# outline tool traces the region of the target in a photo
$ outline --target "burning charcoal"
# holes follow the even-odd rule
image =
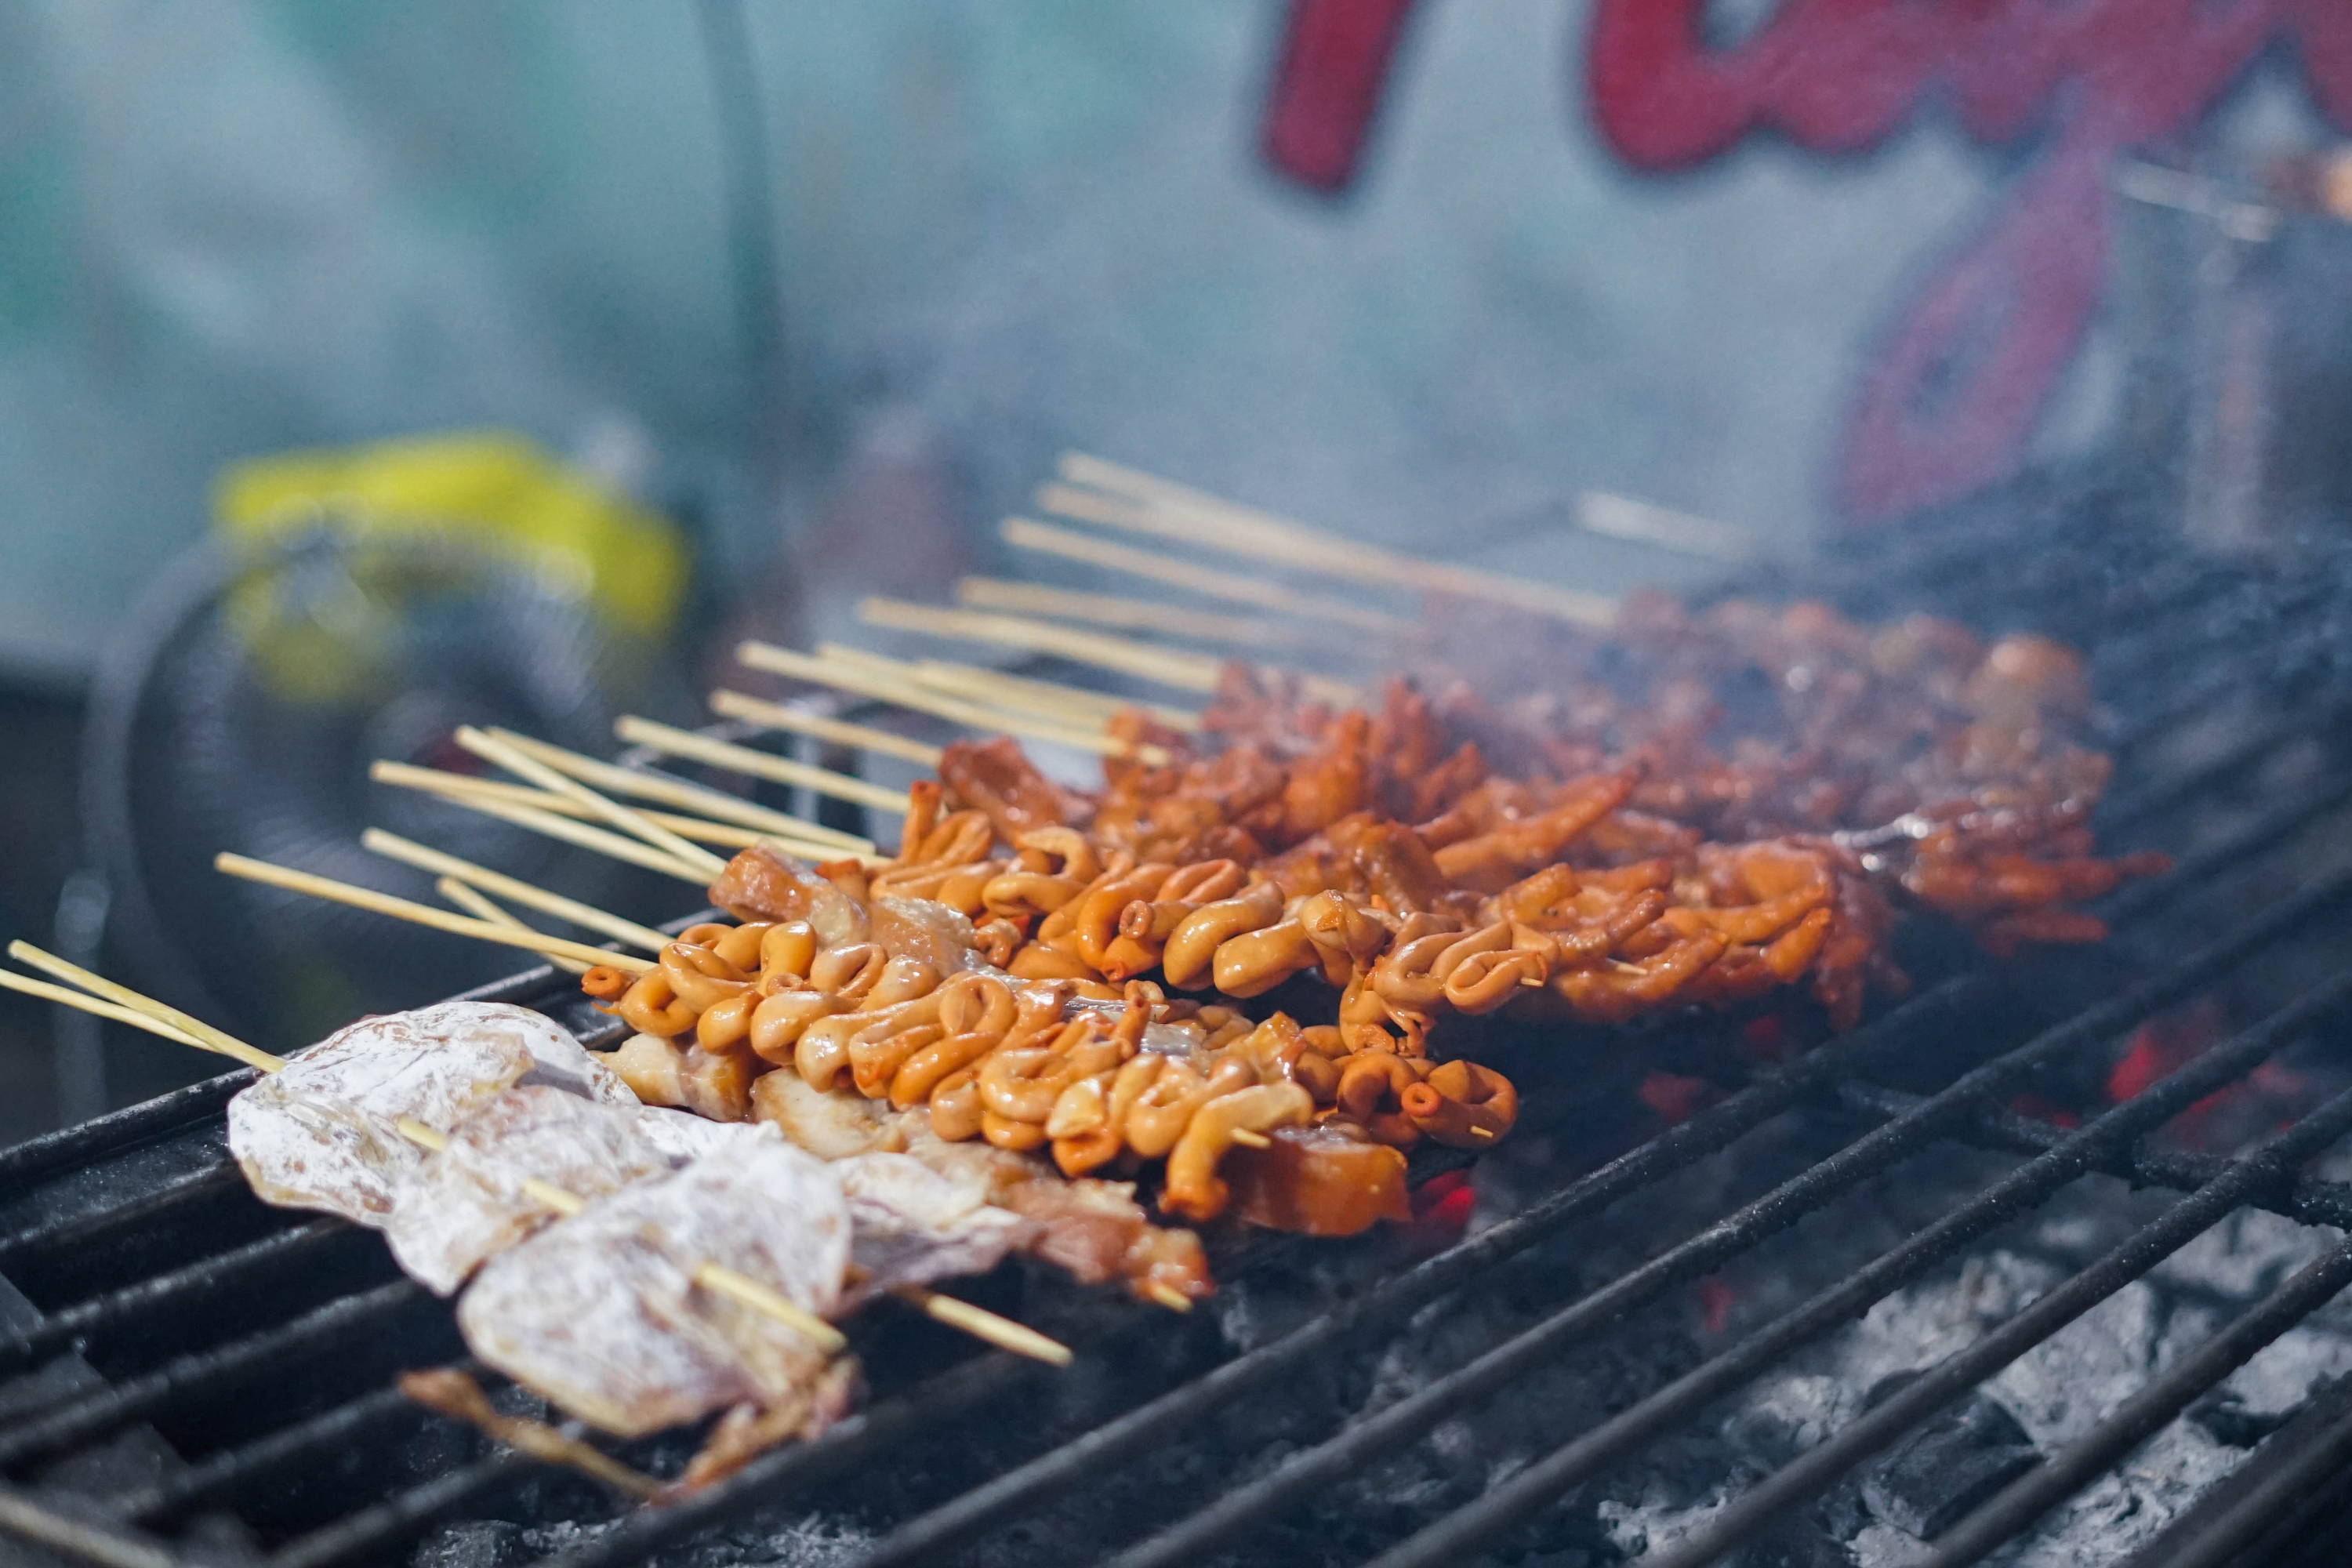
[[[502,1521],[481,1521],[444,1526],[419,1546],[412,1561],[415,1568],[507,1568],[524,1560],[526,1555],[520,1525]]]
[[[1806,1521],[1791,1520],[1776,1526],[1742,1550],[1733,1561],[1737,1568],[1848,1568],[1853,1559],[1844,1549]]]
[[[1862,1487],[1864,1501],[1878,1518],[1922,1540],[1930,1540],[2036,1463],[2037,1452],[2021,1426],[2006,1409],[1979,1394],[1934,1416],[1927,1424],[1907,1436],[1865,1474]]]
[[[2285,1422],[2293,1412],[2265,1413],[2249,1409],[2236,1392],[2225,1388],[2194,1405],[2189,1412],[2189,1419],[2221,1445],[2248,1450],[2257,1446]]]

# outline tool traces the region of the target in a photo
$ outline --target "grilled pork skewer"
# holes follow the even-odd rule
[[[767,1132],[639,1105],[623,1082],[550,1021],[507,1005],[457,1003],[355,1024],[292,1062],[259,1050],[20,942],[11,955],[115,998],[112,1004],[0,971],[0,983],[125,1021],[179,1042],[236,1056],[267,1076],[232,1101],[232,1147],[267,1202],[327,1211],[386,1232],[421,1281],[446,1295],[499,1246],[584,1204],[579,1193],[523,1172],[535,1150],[599,1196],[702,1157],[746,1148]],[[850,1300],[861,1302],[881,1289],[907,1296],[939,1319],[1035,1359],[1066,1363],[1066,1348],[983,1310],[918,1289],[922,1280],[992,1268],[1024,1233],[1013,1215],[984,1213],[970,1184],[927,1183],[919,1166],[893,1156],[845,1164],[834,1175],[868,1232]],[[704,1281],[834,1348],[843,1342],[837,1331],[772,1296],[755,1281],[717,1268]],[[415,1112],[450,1114],[461,1112],[454,1135],[422,1121]],[[448,1201],[449,1207],[421,1214],[403,1199],[425,1194]],[[368,1042],[391,1042],[381,1063],[362,1052]],[[910,1256],[919,1240],[932,1244],[936,1257]],[[437,1058],[416,1048],[439,1039]],[[337,1100],[344,1084],[357,1098]]]
[[[460,1303],[460,1323],[478,1356],[577,1415],[620,1436],[639,1435],[720,1409],[727,1413],[680,1484],[690,1490],[782,1437],[815,1430],[837,1416],[854,1390],[854,1366],[832,1359],[845,1342],[824,1316],[845,1314],[884,1290],[907,1295],[926,1279],[994,1268],[1029,1225],[912,1160],[882,1153],[829,1166],[784,1142],[772,1127],[726,1127],[579,1092],[605,1087],[565,1053],[515,1029],[514,1008],[497,1007],[482,1050],[448,1052],[457,1070],[434,1084],[404,1048],[451,1027],[455,1004],[427,1025],[396,1032],[393,1072],[362,1076],[373,1105],[335,1108],[334,1129],[383,1120],[395,1082],[424,1104],[465,1095],[478,1110],[452,1137],[402,1115],[393,1126],[428,1155],[404,1167],[388,1213],[339,1192],[324,1206],[382,1226],[424,1281],[446,1295],[488,1258],[498,1283]],[[20,942],[11,954],[113,997],[112,1002],[0,972],[4,984],[250,1062],[275,1081],[300,1068]],[[293,1124],[329,1105],[320,1086],[352,1071],[357,1029],[343,1031],[330,1069],[296,1078]],[[993,1322],[1005,1347],[1061,1363],[1069,1357],[1055,1342],[963,1302],[949,1321]],[[554,1151],[606,1199],[600,1205],[516,1169],[518,1157]],[[519,1056],[554,1080],[497,1090],[483,1101],[470,1071],[512,1072]],[[581,1340],[579,1322],[633,1325],[635,1337]],[[355,1148],[333,1140],[324,1169],[348,1176]],[[525,1205],[565,1217],[530,1236]],[[714,1255],[757,1263],[767,1285]],[[623,1278],[589,1278],[599,1257]],[[451,1200],[451,1213],[423,1214],[432,1197]],[[298,1165],[278,1163],[279,1173],[306,1180]],[[706,1201],[725,1206],[716,1222],[702,1210]]]
[[[429,1156],[397,1130],[403,1118],[442,1131],[458,1125],[519,1085],[541,1086],[560,1097],[613,1108],[635,1108],[638,1100],[611,1069],[549,1019],[509,1005],[458,1002],[362,1020],[337,1032],[232,1099],[227,1109],[229,1145],[257,1196],[275,1205],[324,1210],[371,1228],[385,1229],[396,1213],[395,1190]]]

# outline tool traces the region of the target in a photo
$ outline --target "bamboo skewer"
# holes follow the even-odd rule
[[[934,1320],[1015,1353],[1058,1367],[1069,1365],[1074,1358],[1069,1347],[1032,1328],[964,1300],[918,1285],[898,1288],[892,1293],[919,1309]]]
[[[246,1044],[168,1006],[18,942],[10,945],[11,956],[46,967],[54,964],[73,972],[76,981],[122,1005],[124,1010],[142,1013],[165,1026],[166,1038],[175,1036],[184,1044],[236,1058],[264,1073],[274,1074],[286,1067],[286,1059]],[[694,1279],[735,1296],[836,1354],[847,1342],[838,1329],[770,1289],[716,1264],[705,1263],[695,1271]],[[575,1194],[535,1178],[525,1178],[522,1190],[550,1209],[566,1215],[576,1215],[586,1204]],[[404,1116],[395,1122],[397,1131],[427,1151],[439,1151],[446,1142],[446,1135]],[[708,1276],[733,1276],[725,1285]]]
[[[189,1042],[266,1070],[274,1070],[279,1060],[182,1011],[138,993],[19,939],[9,943],[8,956],[133,1012],[141,1013],[185,1037]]]
[[[1000,523],[1000,536],[1015,548],[1085,563],[1108,571],[1159,582],[1202,596],[1265,610],[1285,617],[1319,619],[1390,636],[1413,636],[1420,630],[1412,619],[1347,601],[1297,592],[1285,584],[1167,557],[1080,531],[1013,516]]]
[[[286,1059],[248,1045],[181,1012],[19,941],[10,945],[11,956],[74,979],[110,1000],[0,972],[0,984],[104,1016],[131,1023],[175,1042],[236,1058],[265,1074],[283,1070]],[[1064,1367],[1074,1358],[1068,1347],[1034,1330],[971,1303],[916,1285],[893,1291],[934,1319],[1014,1353]],[[733,1299],[812,1339],[832,1355],[846,1348],[847,1340],[837,1328],[761,1282],[717,1263],[704,1262],[694,1270],[693,1281]],[[563,1188],[532,1176],[520,1184],[526,1194],[556,1214],[570,1217],[586,1207],[585,1200]],[[394,1122],[400,1135],[431,1152],[446,1148],[447,1134],[404,1116]]]
[[[944,756],[943,749],[876,728],[810,713],[727,689],[711,692],[709,707],[719,715],[768,728],[803,733],[825,742],[898,758],[934,770]]]
[[[867,598],[860,603],[860,616],[869,625],[955,639],[993,643],[1091,665],[1181,689],[1210,693],[1222,683],[1224,658],[1182,651],[1097,631],[1088,631],[1017,616],[948,608],[883,598]],[[1361,697],[1354,687],[1323,677],[1300,673],[1301,686],[1317,700],[1351,704]]]
[[[1577,525],[1586,531],[1703,559],[1735,563],[1749,561],[1758,553],[1757,539],[1745,528],[1601,491],[1587,490],[1578,497],[1574,514]]]
[[[600,761],[539,740],[499,730],[496,735],[553,768],[614,794],[624,794],[681,807],[704,817],[756,828],[771,836],[838,844],[844,849],[873,849],[872,842],[858,836],[781,813],[718,791],[664,775]],[[648,818],[667,826],[662,815],[647,812]]]
[[[1059,514],[1308,571],[1324,576],[1423,595],[1433,592],[1501,604],[1589,626],[1613,625],[1616,604],[1604,596],[1580,590],[1523,582],[1495,574],[1429,562],[1312,527],[1084,454],[1065,453],[1058,467],[1066,483],[1045,486],[1038,504]]]
[[[25,994],[59,1004],[182,1044],[191,1043],[190,1038],[176,1028],[134,1010],[53,984],[16,974],[12,971],[0,970],[0,986]]]
[[[904,814],[910,808],[907,792],[890,790],[871,782],[634,716],[626,716],[615,722],[615,732],[624,742],[775,782],[794,785],[878,809]]]
[[[957,583],[954,595],[960,605],[979,612],[997,612],[1087,623],[1118,630],[1191,638],[1238,647],[1281,650],[1314,645],[1317,637],[1296,625],[1214,613],[1163,602],[1073,590],[983,576],[965,576]]]
[[[454,735],[458,744],[531,783],[581,803],[613,825],[677,860],[681,865],[714,876],[725,868],[723,859],[645,817],[644,814],[614,801],[518,749],[504,738],[464,725]]]
[[[1015,676],[991,668],[939,660],[899,660],[865,649],[829,642],[819,645],[815,656],[820,663],[884,685],[899,694],[890,700],[903,705],[937,704],[942,698],[991,712],[994,721],[987,727],[1112,756],[1131,757],[1155,767],[1171,760],[1165,748],[1148,742],[1130,742],[1106,733],[1111,719],[1125,707],[1138,707],[1155,720],[1197,730],[1198,716],[1187,710],[1146,703],[1130,703],[1085,689]]]
[[[518,930],[535,930],[473,886],[446,874],[436,879],[435,889],[444,900],[476,918]],[[550,955],[548,962],[558,969],[575,975],[585,974],[592,966],[574,959]]]
[[[1188,691],[1213,692],[1222,675],[1222,661],[1213,657],[1139,644],[1104,634],[1017,616],[941,607],[881,597],[869,597],[859,602],[859,616],[869,626],[1013,647],[1049,655]]]
[[[564,797],[522,785],[381,759],[371,765],[371,777],[383,783],[432,794],[456,804],[486,810],[478,802],[489,802],[546,816],[577,819],[590,816],[586,808]],[[772,839],[803,847],[824,858],[844,852],[872,854],[876,847],[869,838],[786,817],[799,826],[791,832],[772,832],[651,811],[645,815],[684,836],[736,849]],[[632,853],[619,857],[700,883],[707,880],[631,839],[604,836],[629,847]],[[495,812],[487,812],[541,832],[544,827]]]
[[[656,960],[460,915],[358,886],[225,851],[215,858],[215,868],[232,876],[391,916],[446,931],[548,955],[574,958],[592,965],[604,964],[639,974],[656,966]]]
[[[707,874],[687,866],[634,838],[626,837],[532,806],[511,804],[502,797],[478,793],[449,790],[437,792],[450,803],[579,847],[702,887],[711,879]]]
[[[617,940],[658,954],[673,939],[663,932],[389,832],[371,826],[362,835],[363,847],[436,875],[448,877]]]
[[[926,687],[1003,707],[1020,709],[1097,727],[1105,727],[1127,705],[1120,698],[1085,688],[1023,677],[992,667],[924,658],[907,665],[912,679]]]
[[[1019,734],[1103,755],[1139,754],[1148,763],[1156,748],[1136,749],[1098,731],[1076,728],[928,690],[908,678],[863,665],[819,658],[764,643],[747,641],[737,647],[737,660],[750,668],[849,691],[985,731]]]
[[[1104,728],[1119,711],[1136,708],[1158,723],[1189,733],[1202,728],[1197,710],[1113,696],[1083,688],[1015,675],[992,667],[927,659],[910,665],[914,679],[928,688],[1007,708],[1030,707],[1047,715],[1062,714],[1071,722],[1096,729]]]
[[[1124,744],[1104,734],[1120,705],[1116,700],[1084,689],[1018,678],[983,667],[938,660],[903,660],[849,645],[824,641],[817,646],[814,656],[824,664],[851,670],[869,680],[886,683],[901,694],[895,700],[905,703],[949,698],[994,711],[1001,726],[1032,725],[1025,732],[1048,740],[1062,736],[1088,738],[1088,743],[1114,749]]]

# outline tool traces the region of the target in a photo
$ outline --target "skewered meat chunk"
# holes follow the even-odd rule
[[[844,1300],[849,1308],[882,1291],[948,1278],[986,1274],[1010,1254],[1031,1246],[1042,1229],[1038,1224],[990,1203],[988,1185],[967,1173],[950,1175],[903,1153],[870,1152],[841,1159],[830,1166],[846,1197],[853,1224],[853,1282]]]
[[[610,1106],[635,1106],[635,1097],[615,1075],[559,1026],[538,1014],[504,1004],[453,1002],[415,1011],[364,1019],[338,1032],[233,1098],[227,1109],[229,1143],[257,1195],[276,1205],[324,1210],[364,1226],[381,1227],[394,1209],[394,1184],[423,1163],[424,1153],[397,1131],[397,1121],[408,1117],[435,1129],[453,1128],[510,1088],[530,1083]]]
[[[823,1318],[837,1315],[845,1301],[853,1237],[849,1202],[828,1167],[764,1130],[746,1148],[698,1160],[678,1171],[637,1181],[490,1259],[460,1300],[457,1320],[469,1347],[482,1361],[542,1394],[565,1411],[618,1436],[641,1436],[719,1411],[801,1412],[803,1423],[820,1426],[839,1413],[825,1405],[827,1355],[805,1338],[730,1298],[695,1282],[696,1270],[706,1261],[738,1270]]]
[[[1213,1289],[1203,1251],[1192,1233],[1153,1226],[1127,1184],[1066,1180],[1038,1154],[1015,1152],[979,1142],[950,1143],[934,1135],[926,1110],[897,1110],[845,1088],[826,1091],[811,1088],[796,1072],[780,1071],[763,1077],[754,1096],[763,1121],[773,1121],[792,1142],[852,1171],[880,1159],[887,1173],[903,1153],[943,1180],[957,1197],[937,1201],[955,1214],[972,1204],[1020,1216],[1023,1227],[1009,1242],[1013,1249],[1063,1269],[1085,1284],[1124,1283],[1139,1295],[1162,1283],[1191,1298],[1206,1297]],[[854,1202],[888,1189],[863,1187],[863,1178],[845,1178]],[[864,1246],[866,1217],[861,1213],[860,1246]]]
[[[826,1161],[888,1149],[898,1115],[883,1100],[866,1097],[846,1087],[824,1091],[809,1084],[795,1069],[766,1072],[754,1084],[751,1095],[752,1114],[757,1121],[774,1125],[788,1142]]]
[[[759,843],[738,853],[709,888],[713,903],[746,921],[807,921],[824,946],[836,947],[864,941],[867,935],[863,898],[852,896],[803,862],[772,846]]]
[[[940,763],[940,779],[956,799],[986,814],[1000,839],[1015,844],[1024,834],[1039,828],[1082,824],[1091,816],[1092,802],[1046,778],[1031,762],[1017,742],[1006,736],[986,741],[961,740],[948,745]]]
[[[906,1153],[950,1179],[979,1184],[992,1204],[1034,1222],[1041,1228],[1028,1247],[1030,1255],[1062,1268],[1083,1284],[1124,1283],[1137,1296],[1150,1297],[1170,1289],[1189,1299],[1204,1299],[1214,1290],[1200,1239],[1190,1231],[1155,1226],[1135,1199],[1133,1184],[1088,1178],[1066,1179],[1036,1157],[976,1142],[951,1142],[919,1131],[907,1140]]]
[[[599,1103],[545,1086],[529,1085],[498,1093],[447,1131],[446,1144],[403,1173],[394,1185],[392,1208],[383,1226],[388,1244],[404,1271],[441,1295],[452,1294],[480,1264],[551,1223],[555,1215],[527,1186],[534,1179],[592,1201],[641,1180],[666,1173],[696,1157],[758,1141],[756,1130],[667,1110]]]
[[[1234,1211],[1245,1220],[1277,1229],[1320,1237],[1351,1237],[1383,1220],[1401,1222],[1410,1217],[1404,1153],[1341,1121],[1317,1126],[1282,1128],[1271,1133],[1266,1149],[1238,1149],[1230,1155],[1224,1173],[1232,1187]]]

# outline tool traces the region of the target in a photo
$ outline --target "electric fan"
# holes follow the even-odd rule
[[[373,824],[607,908],[676,912],[677,884],[418,793],[371,782],[369,765],[379,757],[471,771],[479,766],[449,739],[459,724],[502,725],[593,754],[604,753],[617,710],[673,709],[682,688],[656,651],[603,625],[585,598],[446,532],[394,535],[328,526],[252,552],[208,543],[178,564],[138,608],[105,662],[93,693],[83,764],[87,858],[104,890],[106,947],[127,976],[202,1015],[280,1045],[299,1043],[364,1013],[417,1005],[538,962],[527,955],[225,877],[211,863],[225,848],[438,904],[426,876],[362,850],[360,833]]]

